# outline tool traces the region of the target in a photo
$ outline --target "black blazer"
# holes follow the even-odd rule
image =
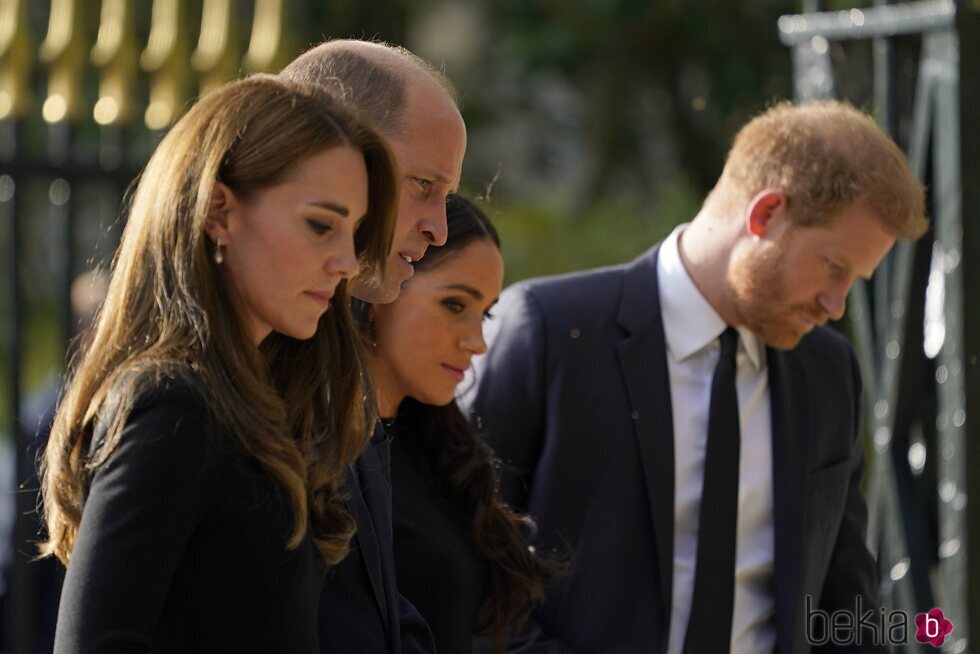
[[[672,590],[674,481],[672,415],[663,326],[659,306],[655,247],[630,264],[517,284],[506,290],[495,312],[489,354],[476,363],[476,384],[466,400],[503,462],[502,491],[511,502],[538,519],[541,546],[572,547],[575,557],[570,574],[549,592],[517,651],[662,653],[667,646]],[[858,486],[862,475],[861,385],[857,364],[849,345],[831,330],[818,327],[789,353],[767,349],[772,414],[775,554],[773,581],[778,654],[800,654],[810,651],[804,640],[806,594],[823,610],[852,607],[859,594],[865,608],[878,608],[875,564],[865,545],[867,511]]]
[[[343,654],[354,652],[369,654],[434,653],[435,647],[428,626],[415,608],[399,594],[396,585],[392,537],[392,503],[390,473],[390,441],[378,422],[368,447],[351,469],[344,486],[349,508],[357,523],[357,533],[351,544],[351,553],[337,566],[330,571],[321,596],[319,612],[319,630],[320,650],[325,654]]]

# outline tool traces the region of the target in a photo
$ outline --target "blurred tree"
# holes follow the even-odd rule
[[[790,58],[777,38],[776,21],[781,14],[799,11],[798,3],[787,0],[761,0],[751,3],[733,3],[716,0],[650,2],[646,0],[586,0],[570,3],[559,0],[509,0],[495,3],[488,12],[497,71],[509,72],[508,58],[522,63],[527,81],[534,81],[536,72],[558,76],[580,95],[584,110],[582,125],[585,165],[574,203],[580,207],[593,206],[607,196],[618,196],[624,187],[616,180],[628,178],[638,183],[628,185],[645,191],[657,184],[644,173],[651,165],[660,170],[663,162],[650,161],[649,140],[667,140],[672,163],[702,192],[710,188],[718,176],[731,135],[749,116],[763,109],[771,99],[789,96]],[[652,103],[661,117],[660,132],[650,132],[649,118],[640,113]]]

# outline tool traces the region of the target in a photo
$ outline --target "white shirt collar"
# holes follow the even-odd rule
[[[679,238],[687,223],[677,226],[662,243],[658,254],[657,269],[661,311],[668,354],[676,360],[683,360],[702,350],[719,337],[726,327],[726,323],[699,291],[685,268],[679,253]],[[744,325],[735,328],[739,334],[740,348],[744,350],[755,369],[759,371],[765,360],[764,346]]]

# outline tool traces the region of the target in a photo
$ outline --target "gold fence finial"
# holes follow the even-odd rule
[[[197,47],[191,57],[191,66],[200,76],[200,94],[203,95],[217,86],[235,77],[238,69],[238,56],[236,51],[238,44],[231,14],[231,0],[205,0],[202,10],[201,27]]]
[[[91,51],[90,60],[93,65],[100,69],[99,96],[93,108],[93,119],[100,125],[118,124],[127,121],[132,111],[132,97],[136,78],[137,48],[135,40],[132,0],[103,0],[97,40]]]
[[[254,72],[277,72],[287,63],[290,53],[285,42],[283,30],[286,9],[283,0],[255,0],[254,16],[248,49],[242,63],[245,69]]]
[[[27,20],[26,0],[0,0],[0,121],[13,117],[23,117],[29,109],[31,103],[30,82],[33,59],[33,49],[26,24]]]
[[[141,68],[149,74],[150,82],[149,101],[144,116],[145,125],[153,130],[165,129],[172,124],[188,99],[189,74],[188,70],[189,46],[185,27],[188,23],[186,14],[187,4],[178,0],[153,0],[150,32],[147,45],[140,57]]]
[[[85,31],[80,23],[78,0],[51,0],[51,5],[47,34],[39,49],[39,59],[48,66],[48,86],[47,95],[42,106],[42,115],[45,121],[52,124],[77,118],[81,100],[82,79],[86,57]]]

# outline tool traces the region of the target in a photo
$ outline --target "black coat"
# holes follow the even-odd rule
[[[390,470],[390,441],[378,422],[371,443],[353,466],[343,488],[348,498],[348,506],[357,523],[357,533],[351,544],[351,553],[337,566],[330,571],[321,596],[319,612],[319,630],[320,650],[325,654],[345,654],[349,652],[407,654],[436,652],[428,627],[415,608],[397,592],[392,535],[392,504]]]
[[[674,480],[672,413],[664,334],[659,305],[655,246],[630,264],[521,283],[507,289],[496,309],[488,355],[476,363],[476,384],[465,400],[503,462],[502,490],[509,501],[538,519],[541,546],[572,547],[575,560],[570,574],[549,592],[525,639],[534,645],[521,651],[554,652],[663,652],[667,645],[672,593]],[[825,611],[852,607],[858,594],[866,608],[878,608],[875,564],[865,545],[867,512],[859,487],[862,474],[861,382],[854,354],[846,341],[827,328],[816,328],[792,351],[767,350],[772,418],[775,559],[773,577],[777,654],[802,654],[811,650],[805,642],[805,595]]]

